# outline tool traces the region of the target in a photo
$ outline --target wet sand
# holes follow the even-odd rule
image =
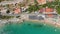
[[[45,24],[48,24],[56,27],[60,27],[60,20],[56,22],[51,19],[47,19],[41,20],[29,20],[31,19],[27,20],[27,21],[31,21],[41,23],[41,22]]]
[[[45,19],[44,22],[48,24],[52,25],[56,27],[60,27],[60,22],[59,21],[57,22],[51,20]]]

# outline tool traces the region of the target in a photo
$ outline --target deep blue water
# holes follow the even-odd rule
[[[11,24],[7,24],[4,26],[0,28],[0,34],[60,34],[60,28],[57,28],[53,26],[47,24],[47,25],[42,24],[44,23],[36,23],[38,22],[34,23],[30,21],[26,21],[22,23],[20,23],[14,24],[16,23]],[[55,30],[56,30],[56,31],[55,32]]]

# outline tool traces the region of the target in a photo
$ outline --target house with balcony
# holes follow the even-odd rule
[[[58,16],[57,11],[56,13],[56,9],[52,8],[45,7],[47,8],[43,8],[38,11],[43,14],[44,14],[46,18],[57,18]]]

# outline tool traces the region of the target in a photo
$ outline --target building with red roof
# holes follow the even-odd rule
[[[57,17],[57,13],[55,9],[51,8],[43,8],[38,11],[46,16],[44,17]]]
[[[46,17],[57,17],[57,13],[56,13],[55,9],[51,8],[45,8],[45,13],[44,13]]]
[[[45,12],[53,12],[55,10],[52,8],[47,8],[46,7]]]
[[[38,5],[46,4],[46,0],[38,0],[36,1],[40,4]]]
[[[14,13],[14,14],[18,14],[21,13],[21,9],[19,8],[15,8]]]

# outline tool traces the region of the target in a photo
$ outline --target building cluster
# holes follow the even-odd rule
[[[29,19],[33,19],[36,20],[34,19],[42,20],[46,18],[58,18],[58,13],[57,15],[56,9],[45,7],[47,8],[43,8],[38,11],[40,13],[38,13],[34,15],[33,14],[29,16]]]
[[[0,12],[3,14],[7,13],[10,14],[20,14],[26,10],[29,6],[27,5],[32,4],[33,5],[34,4],[34,0],[15,0],[13,1],[4,1],[0,3]],[[38,17],[35,15],[36,16],[32,15],[34,16],[30,15],[29,18],[32,19],[39,19],[39,20],[44,18],[41,17],[52,18],[56,18],[58,15],[56,11],[56,9],[52,8],[44,7],[46,8],[42,8],[36,12],[33,13],[42,14],[42,16],[38,16]],[[41,5],[48,3],[46,2],[52,2],[56,0],[36,0],[40,6]],[[22,7],[20,6],[23,5]],[[20,3],[21,3],[21,4],[20,5]]]

